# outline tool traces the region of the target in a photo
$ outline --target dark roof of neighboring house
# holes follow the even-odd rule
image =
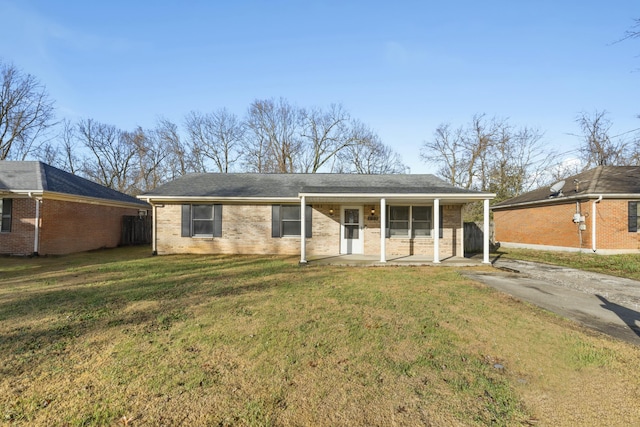
[[[573,200],[583,198],[595,198],[600,195],[612,197],[618,196],[623,197],[633,195],[640,197],[640,166],[600,166],[563,179],[564,185],[558,185],[560,191],[555,193],[551,192],[551,187],[544,187],[501,202],[494,205],[491,209],[498,209],[525,205],[554,203],[566,200]]]
[[[95,198],[124,203],[131,203],[143,206],[148,206],[136,198],[72,174],[38,161],[0,161],[0,191],[5,190],[11,192],[33,192],[37,193],[48,192],[91,198]]]
[[[475,191],[458,188],[431,174],[418,175],[406,174],[383,175],[343,174],[320,173],[316,174],[300,174],[214,173],[188,174],[138,197],[232,197],[281,198],[298,197],[299,193],[364,194],[453,194],[471,195],[486,194]]]

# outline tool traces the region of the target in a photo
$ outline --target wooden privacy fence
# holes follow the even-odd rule
[[[464,249],[465,253],[478,253],[483,251],[483,242],[484,236],[483,227],[483,223],[479,222],[464,222]],[[494,225],[492,221],[490,224],[489,237],[490,246],[492,246],[494,241]]]
[[[123,216],[122,225],[121,245],[136,245],[151,244],[151,231],[152,226],[151,221],[151,216]]]

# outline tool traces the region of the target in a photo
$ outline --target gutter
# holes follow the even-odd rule
[[[64,193],[36,190],[17,190],[12,192],[9,194],[16,195],[25,196],[33,198],[32,194],[36,193],[40,197],[44,197],[45,194],[48,200],[69,201],[79,203],[85,203],[95,205],[100,205],[136,209],[140,209],[144,207],[142,203],[137,203],[134,201],[121,201],[88,196],[83,196],[66,193]]]
[[[40,219],[40,203],[41,199],[39,199],[35,196],[34,196],[32,192],[28,192],[28,196],[35,201],[35,205],[36,211],[34,229],[34,248],[33,255],[37,256],[39,251],[39,241]]]
[[[299,202],[301,196],[310,199],[327,198],[334,199],[362,199],[377,200],[382,198],[391,199],[430,199],[437,198],[443,200],[458,200],[462,199],[480,201],[488,198],[491,199],[496,198],[494,193],[475,194],[451,193],[395,193],[391,194],[385,193],[309,193],[303,192],[294,197],[253,197],[231,196],[166,196],[142,195],[136,196],[139,200],[144,200],[151,205],[151,201],[158,203],[175,203],[199,201],[211,201],[235,203],[295,203]]]
[[[602,194],[586,193],[576,195],[530,201],[528,202],[514,203],[506,205],[494,205],[489,209],[493,210],[510,209],[515,208],[535,206],[551,204],[560,204],[569,201],[582,201],[586,199],[595,199],[599,198],[616,199],[638,199],[638,193],[613,193],[604,195]]]
[[[593,216],[592,223],[592,250],[594,253],[597,251],[596,240],[596,222],[597,218],[596,211],[596,204],[603,200],[603,195],[599,195],[598,199],[594,200],[592,203],[592,212]]]

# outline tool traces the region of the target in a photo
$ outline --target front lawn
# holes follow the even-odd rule
[[[149,248],[125,248],[67,256],[26,259],[0,258],[0,420],[9,425],[192,425],[237,426],[548,425],[639,425],[640,350],[633,346],[604,337],[466,279],[450,267],[299,267],[295,258],[244,256],[148,256]]]

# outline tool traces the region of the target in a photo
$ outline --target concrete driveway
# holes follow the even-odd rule
[[[563,267],[531,262],[497,259],[493,264],[496,269],[492,272],[460,271],[463,275],[520,299],[539,306],[566,318],[576,321],[588,327],[634,344],[640,345],[640,282],[616,277]]]

